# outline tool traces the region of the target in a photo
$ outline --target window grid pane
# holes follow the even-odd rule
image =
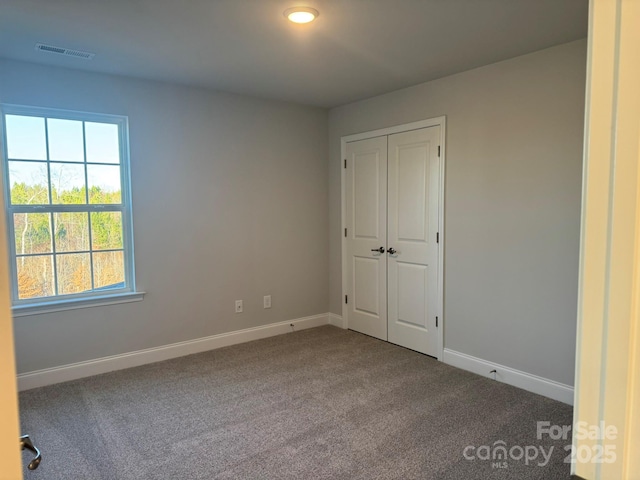
[[[82,164],[75,164],[55,162],[50,162],[49,166],[52,198],[52,204],[86,204],[86,176],[85,172],[86,166]]]
[[[13,224],[15,235],[15,251],[17,255],[38,254],[52,253],[52,230],[50,220],[50,215],[47,213],[20,213],[13,215]]]
[[[16,114],[12,112],[4,114],[5,136],[8,123],[12,125],[11,142],[5,142],[6,169],[9,180],[6,187],[9,191],[8,218],[12,219],[9,227],[14,237],[15,270],[12,274],[17,300],[39,299],[117,289],[134,289],[127,279],[132,270],[126,250],[131,244],[130,224],[124,224],[123,182],[129,182],[122,170],[120,127],[114,123],[61,118],[45,115]],[[22,146],[19,142],[35,138],[41,138],[29,154],[29,146]],[[26,152],[26,158],[11,157],[7,152],[8,144],[12,153]],[[101,211],[101,204],[110,209]],[[11,213],[15,206],[19,212]]]
[[[54,284],[54,270],[53,255],[37,255],[39,256],[19,257],[16,258],[17,270],[17,287],[19,299],[26,299],[53,296],[55,291]]]
[[[121,204],[121,188],[120,165],[99,165],[87,164],[87,172],[89,196],[89,203],[94,204]]]
[[[85,131],[86,161],[92,163],[120,164],[120,156],[119,133],[116,125],[93,122],[85,122]]]
[[[51,118],[47,118],[47,124],[49,155],[49,161],[80,162],[84,162],[85,158],[84,149],[84,143],[83,122],[74,120],[70,120]]]
[[[91,226],[92,250],[104,250],[123,249],[122,212],[91,212]]]
[[[90,241],[89,236],[88,214],[84,212],[59,212],[54,214],[54,225],[55,231],[54,240],[57,253],[78,252],[84,252],[89,250]]]
[[[57,276],[58,284],[58,291],[60,295],[87,292],[92,289],[91,270],[90,264],[91,260],[89,253],[66,253],[56,255]]]
[[[125,286],[124,265],[124,252],[121,250],[118,251],[98,252],[93,252],[94,280],[95,289],[100,289],[104,290],[114,288],[121,288]]]
[[[7,142],[7,158],[21,160],[47,160],[46,147],[45,121],[42,117],[38,117],[26,115],[11,115],[9,114],[5,116],[5,130]]]
[[[49,181],[47,163],[38,161],[16,161],[10,160],[8,163],[8,182],[10,190],[10,201],[12,205],[44,205],[49,204],[49,198],[48,187]]]

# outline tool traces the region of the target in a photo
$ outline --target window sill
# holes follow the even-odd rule
[[[36,315],[56,312],[70,310],[126,303],[142,301],[146,292],[129,292],[96,297],[46,302],[37,304],[13,306],[12,311],[13,317],[18,317]]]

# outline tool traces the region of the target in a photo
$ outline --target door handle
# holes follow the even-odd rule
[[[383,253],[385,252],[385,250],[383,246],[380,247],[375,249],[371,249],[372,252],[376,252]]]
[[[392,255],[398,252],[393,248],[389,248],[387,251],[388,253]]]
[[[33,470],[37,469],[41,462],[42,458],[41,454],[39,450],[32,442],[28,434],[20,437],[20,446],[22,451],[26,449],[30,451],[35,454],[35,456],[32,461],[28,464],[28,469]]]

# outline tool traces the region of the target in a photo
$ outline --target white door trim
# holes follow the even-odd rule
[[[438,360],[443,361],[444,343],[444,313],[443,309],[444,287],[444,241],[445,237],[444,222],[444,201],[446,145],[446,116],[441,116],[424,120],[341,137],[341,155],[340,159],[341,177],[341,225],[342,281],[342,316],[344,328],[349,328],[348,310],[345,301],[347,286],[347,267],[346,262],[347,258],[346,241],[344,230],[346,226],[346,180],[344,164],[346,158],[346,149],[347,143],[381,136],[385,136],[428,127],[440,126],[440,166],[439,183],[440,187],[439,198],[439,227],[438,276],[437,309],[439,321],[438,332]]]

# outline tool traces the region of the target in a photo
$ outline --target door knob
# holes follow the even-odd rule
[[[372,252],[376,252],[383,253],[385,252],[385,250],[383,246],[380,247],[375,249],[371,249]]]
[[[393,248],[389,248],[387,251],[388,253],[393,255],[394,254],[398,252]]]

